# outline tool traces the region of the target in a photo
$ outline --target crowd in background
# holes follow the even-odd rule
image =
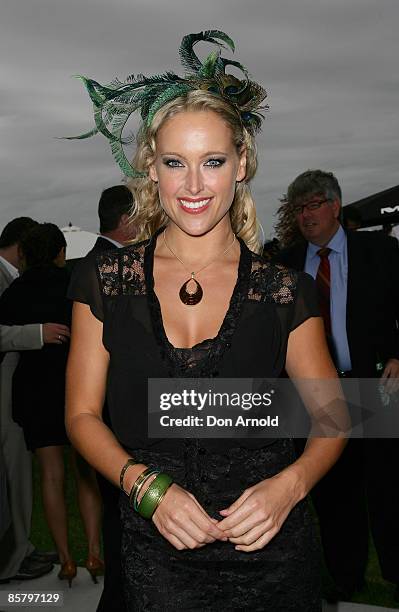
[[[65,493],[64,450],[70,445],[64,426],[64,386],[70,334],[72,304],[67,296],[70,274],[66,265],[68,254],[64,235],[56,225],[22,217],[9,221],[0,235],[0,347],[2,362],[0,368],[0,432],[0,581],[37,578],[53,570],[53,562],[60,563],[59,577],[71,583],[76,574],[76,564],[70,551]],[[264,256],[271,264],[304,270],[314,277],[320,296],[320,304],[331,353],[339,375],[345,377],[373,377],[381,374],[394,391],[399,372],[398,314],[399,269],[398,242],[383,232],[355,232],[361,225],[360,213],[342,214],[341,193],[337,180],[330,172],[309,171],[299,176],[290,186],[277,214],[276,237],[265,245]],[[347,598],[364,584],[370,524],[384,579],[399,586],[399,529],[396,518],[399,511],[399,488],[389,468],[397,462],[397,440],[351,440],[338,463],[313,491],[313,501],[318,517],[326,564],[336,586],[335,598]],[[104,591],[98,610],[122,609],[119,550],[121,538],[117,502],[119,492],[71,449],[71,462],[77,485],[78,501],[88,545],[86,566],[94,581],[104,570],[100,549],[101,525],[103,533],[105,573]],[[103,191],[99,204],[100,234],[88,258],[101,251],[120,248],[135,239],[133,195],[123,184]],[[32,452],[36,457],[40,471],[40,484],[46,521],[57,551],[38,551],[30,542],[32,503]],[[102,418],[111,427],[105,404]],[[299,454],[304,445],[299,439],[297,449]],[[383,365],[376,371],[377,361]]]

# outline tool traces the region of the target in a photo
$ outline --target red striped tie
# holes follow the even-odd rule
[[[326,334],[328,339],[331,337],[331,326],[330,303],[330,264],[328,256],[332,250],[326,246],[316,251],[320,258],[320,263],[317,272],[316,279],[316,283],[318,290],[319,300],[319,304],[325,327]]]

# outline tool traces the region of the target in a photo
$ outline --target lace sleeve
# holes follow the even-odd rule
[[[95,256],[90,254],[76,264],[73,270],[71,280],[68,289],[67,297],[72,300],[89,305],[91,311],[96,318],[103,322],[104,316],[102,294],[97,273],[97,265]]]
[[[298,273],[298,282],[296,292],[296,297],[293,310],[293,314],[290,327],[290,331],[292,331],[310,317],[315,317],[320,316],[318,301],[317,291],[314,279],[309,274],[301,272],[303,273]]]

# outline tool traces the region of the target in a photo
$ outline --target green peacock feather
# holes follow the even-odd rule
[[[78,136],[67,137],[68,140],[88,138],[98,133],[102,134],[109,140],[113,156],[125,175],[136,179],[147,175],[133,168],[125,155],[123,147],[133,141],[133,136],[122,136],[131,114],[139,110],[144,126],[150,126],[156,113],[168,102],[191,91],[198,89],[206,90],[225,99],[236,108],[246,129],[252,134],[260,129],[263,116],[260,111],[269,107],[261,105],[267,94],[261,86],[250,80],[247,69],[239,62],[221,57],[221,50],[227,47],[234,53],[235,45],[231,38],[220,30],[209,30],[184,36],[179,49],[179,53],[182,65],[186,72],[185,77],[181,77],[172,72],[147,77],[142,74],[130,75],[125,82],[115,79],[109,85],[102,85],[96,81],[80,75],[76,76],[84,83],[93,105],[95,128]],[[194,51],[194,46],[200,42],[207,42],[217,46],[202,63]],[[230,66],[234,67],[242,72],[244,78],[240,79],[225,71]]]
[[[182,83],[172,85],[165,90],[154,102],[149,109],[148,113],[146,117],[146,124],[147,126],[151,125],[154,116],[158,110],[168,102],[190,91],[190,87],[183,83]]]
[[[190,73],[196,74],[202,69],[202,64],[194,52],[193,47],[199,42],[209,42],[215,44],[220,48],[226,47],[216,39],[223,40],[233,53],[235,51],[235,47],[234,43],[230,37],[222,31],[214,30],[208,30],[208,31],[187,35],[183,38],[180,46],[179,53],[183,67]]]

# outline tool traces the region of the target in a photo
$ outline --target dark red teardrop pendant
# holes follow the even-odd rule
[[[201,300],[203,296],[203,291],[201,285],[195,280],[196,279],[192,277],[186,281],[182,286],[179,292],[179,296],[181,301],[186,305],[192,306],[198,304]],[[196,286],[194,293],[187,291],[188,284],[194,282]]]

